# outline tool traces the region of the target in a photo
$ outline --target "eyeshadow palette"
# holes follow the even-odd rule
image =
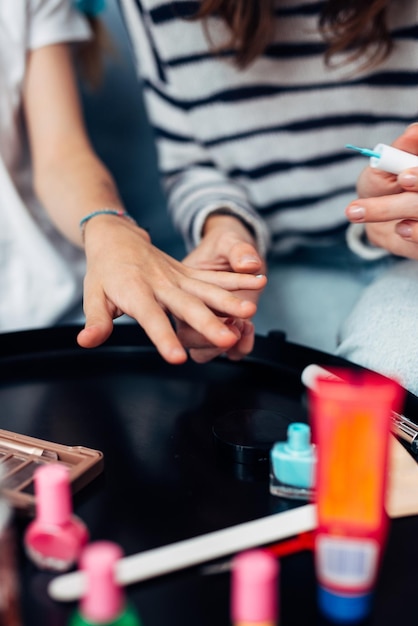
[[[33,478],[34,472],[40,465],[52,463],[60,463],[69,468],[71,485],[73,493],[79,490],[100,474],[103,468],[103,455],[101,451],[81,446],[68,446],[0,429],[0,471],[2,475],[2,491],[14,508],[19,511],[33,514],[35,507],[35,499]]]

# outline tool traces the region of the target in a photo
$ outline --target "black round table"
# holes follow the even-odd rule
[[[347,365],[342,359],[288,342],[280,331],[257,337],[253,354],[238,363],[222,357],[201,366],[190,361],[177,367],[164,362],[138,325],[117,324],[110,339],[101,347],[89,351],[76,346],[77,327],[61,327],[0,335],[0,428],[66,445],[80,445],[103,451],[104,471],[74,496],[74,510],[87,524],[92,540],[107,539],[117,542],[128,555],[263,517],[301,504],[269,495],[267,466],[237,463],[221,454],[213,435],[213,424],[232,412],[276,412],[283,426],[283,437],[288,423],[308,420],[306,396],[300,377],[304,367],[313,362],[323,365]],[[200,565],[126,587],[127,596],[137,609],[145,626],[229,626],[229,572],[207,574]],[[414,603],[418,582],[418,517],[393,520],[375,595],[373,611],[366,625],[386,626],[416,624]],[[281,626],[309,626],[329,624],[318,612],[312,553],[307,551],[282,558],[279,587]],[[21,606],[24,626],[65,626],[76,604],[56,602],[49,597],[46,587],[55,574],[40,571],[25,557],[21,539],[29,519],[23,515],[15,515]],[[405,408],[409,418],[418,415],[418,399],[408,393]]]

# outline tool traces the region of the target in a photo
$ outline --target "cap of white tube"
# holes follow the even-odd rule
[[[373,152],[380,156],[370,156],[370,166],[377,169],[398,175],[405,170],[414,167],[418,167],[418,156],[398,149],[385,144],[379,143],[374,147]]]

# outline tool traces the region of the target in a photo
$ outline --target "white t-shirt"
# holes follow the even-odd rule
[[[89,39],[90,29],[84,17],[72,7],[71,0],[0,0],[0,332],[48,326],[56,322],[81,299],[85,263],[83,252],[64,239],[51,223],[46,213],[36,199],[32,187],[31,172],[28,158],[27,141],[22,116],[22,89],[26,67],[27,51],[62,42]]]

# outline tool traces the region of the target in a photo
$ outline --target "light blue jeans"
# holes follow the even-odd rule
[[[397,379],[411,392],[418,396],[418,261],[408,260],[390,256],[374,261],[363,260],[349,250],[343,239],[334,245],[320,248],[299,250],[291,255],[269,260],[268,283],[259,303],[259,309],[254,319],[257,334],[266,334],[271,330],[283,330],[289,341],[341,356],[352,362]]]

